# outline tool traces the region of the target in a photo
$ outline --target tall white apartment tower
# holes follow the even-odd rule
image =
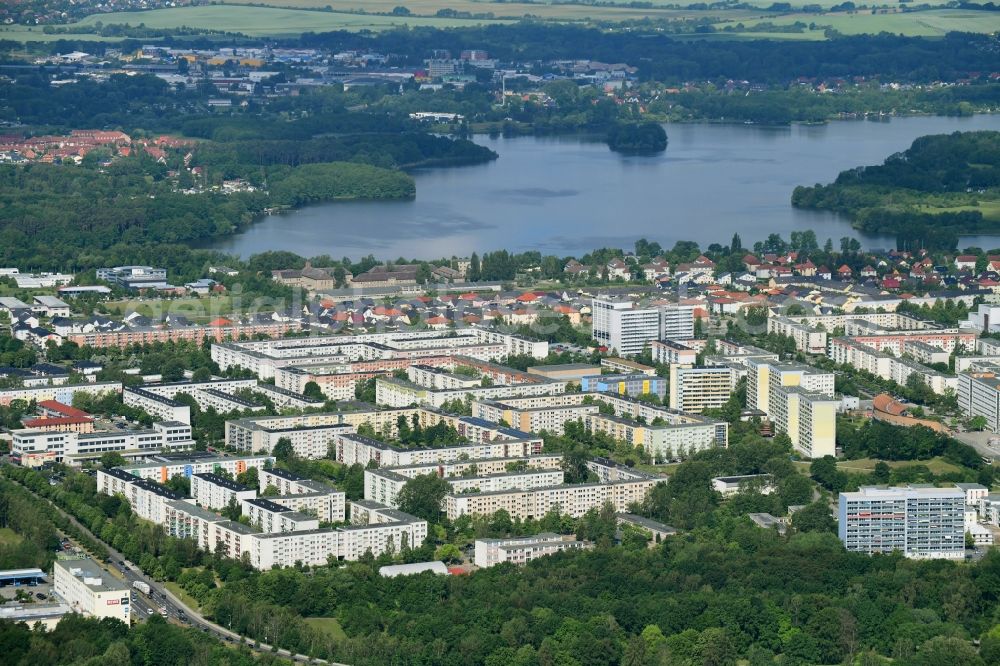
[[[688,340],[694,338],[694,305],[671,304],[661,307],[661,338],[669,340]]]
[[[661,325],[661,311],[657,308],[636,308],[630,300],[595,298],[592,302],[592,338],[600,344],[604,345],[622,355],[633,355],[642,352],[646,345],[660,337]]]

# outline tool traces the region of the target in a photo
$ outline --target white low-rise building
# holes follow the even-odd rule
[[[501,563],[524,564],[534,559],[567,550],[575,550],[593,548],[593,543],[552,533],[541,533],[533,536],[498,539],[476,539],[474,547],[474,563],[481,568],[487,568]]]

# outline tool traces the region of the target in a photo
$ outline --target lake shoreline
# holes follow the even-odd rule
[[[679,240],[726,243],[738,232],[745,243],[764,239],[768,234],[813,229],[822,238],[858,237],[866,247],[894,247],[895,238],[859,233],[846,218],[830,213],[794,210],[789,199],[795,186],[831,181],[841,170],[879,162],[908,146],[919,136],[977,129],[1000,129],[1000,115],[982,114],[968,118],[940,116],[894,116],[890,122],[831,122],[818,125],[767,126],[736,123],[665,123],[669,141],[666,152],[651,156],[625,156],[612,152],[599,134],[587,133],[508,137],[474,136],[475,142],[496,152],[502,158],[464,168],[421,166],[406,170],[416,179],[416,198],[410,201],[341,202],[301,207],[275,216],[265,216],[238,232],[196,245],[244,256],[275,248],[314,255],[435,258],[504,249],[511,251],[537,250],[545,254],[578,255],[603,246],[628,247],[641,236],[670,245]],[[991,237],[984,245],[1000,245],[1000,237]],[[976,242],[963,238],[962,247]]]

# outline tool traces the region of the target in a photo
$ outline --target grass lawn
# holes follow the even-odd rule
[[[976,210],[980,211],[985,220],[1000,221],[1000,201],[979,201],[977,205],[941,207],[930,205],[918,207],[922,212],[935,213],[971,211]]]
[[[336,618],[313,617],[303,618],[307,624],[327,634],[337,640],[345,640],[347,636]]]
[[[196,297],[156,300],[131,300],[111,301],[104,305],[111,313],[121,316],[134,311],[146,316],[157,318],[170,314],[186,317],[197,322],[206,322],[218,317],[230,315],[237,305],[242,311],[253,307],[252,299],[247,299],[241,302],[235,301],[232,296],[226,295],[207,297]]]
[[[917,465],[925,465],[933,474],[940,474],[948,472],[960,472],[962,469],[938,456],[927,460],[901,461],[884,461],[891,468],[896,468]],[[838,468],[846,472],[855,473],[872,472],[879,459],[863,458],[855,460],[839,460],[837,464]],[[796,462],[802,472],[808,473],[810,462]]]
[[[0,545],[7,545],[11,546],[19,544],[22,540],[22,537],[9,528],[0,528]]]
[[[200,604],[180,587],[176,582],[165,582],[164,585],[172,594],[182,601],[188,606],[193,609],[200,612]]]

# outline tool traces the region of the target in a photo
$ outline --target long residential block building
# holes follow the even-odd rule
[[[839,535],[847,550],[869,554],[899,552],[909,558],[924,559],[965,559],[965,520],[966,494],[960,488],[907,487],[863,487],[856,492],[844,492],[839,495]]]
[[[464,515],[476,515],[489,516],[502,508],[514,519],[540,518],[551,511],[577,518],[593,508],[600,508],[607,502],[611,503],[616,512],[626,512],[630,505],[642,502],[652,487],[664,480],[653,477],[607,483],[560,485],[539,488],[507,490],[488,492],[446,495],[444,502],[446,516],[452,520]]]
[[[121,430],[85,433],[24,429],[11,432],[11,457],[13,461],[26,466],[38,466],[47,462],[57,462],[75,465],[99,459],[104,453],[113,452],[118,453],[127,460],[141,460],[156,454],[194,449],[194,443],[190,425],[178,422],[157,422],[150,429],[134,430]]]

